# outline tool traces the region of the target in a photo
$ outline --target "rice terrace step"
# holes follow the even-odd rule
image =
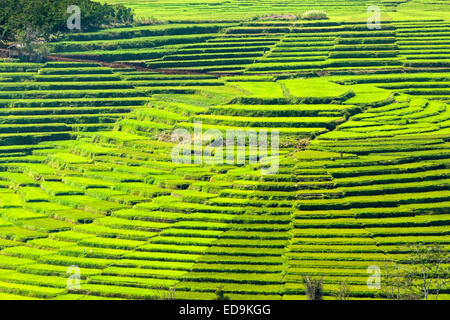
[[[4,0],[0,6],[6,17],[0,17],[0,300],[36,299],[65,300],[306,300],[450,299],[449,281],[450,210],[450,1],[384,0],[377,5],[368,0],[247,0],[172,0],[76,0],[68,12],[63,0],[42,1],[30,12],[27,0]],[[30,21],[19,28],[12,12],[20,11]],[[51,8],[57,17],[43,14]],[[99,9],[102,2],[109,13]]]

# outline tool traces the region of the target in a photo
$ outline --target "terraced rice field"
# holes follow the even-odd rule
[[[54,55],[48,63],[0,61],[0,299],[156,299],[173,293],[176,299],[214,299],[218,286],[232,299],[306,299],[301,275],[324,276],[325,299],[332,299],[343,279],[349,283],[352,299],[380,298],[377,292],[367,287],[367,267],[393,261],[401,265],[408,253],[403,246],[412,243],[438,244],[450,248],[450,19],[407,15],[411,1],[386,1],[386,11],[400,10],[378,30],[368,30],[364,19],[338,19],[360,11],[363,17],[369,1],[278,1],[279,10],[272,1],[202,1],[120,1],[108,1],[132,6],[143,19],[154,16],[173,23],[67,34],[64,41],[51,43]],[[280,131],[279,171],[272,175],[260,175],[260,165],[173,163],[171,153],[176,144],[169,137],[174,129],[192,130],[198,121],[206,129]],[[324,21],[248,20],[256,14],[302,12],[313,7],[326,9],[332,19]],[[67,289],[69,266],[80,267],[81,287]],[[446,1],[434,1],[430,8],[449,9]],[[222,12],[211,22],[211,7],[220,6]],[[448,285],[439,297],[448,299],[450,292]],[[297,145],[306,139],[310,141],[305,151]]]

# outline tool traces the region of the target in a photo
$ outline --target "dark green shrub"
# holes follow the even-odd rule
[[[305,11],[307,12],[303,13],[301,18],[304,20],[324,20],[329,19],[326,12],[321,10],[312,10],[308,11]]]
[[[310,278],[309,276],[303,276],[303,282],[305,285],[306,289],[306,293],[308,300],[322,300],[323,292],[323,278],[317,279]]]

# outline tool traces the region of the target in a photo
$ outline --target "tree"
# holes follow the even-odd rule
[[[433,245],[413,244],[406,248],[409,255],[401,261],[403,264],[394,263],[386,264],[384,272],[383,295],[391,299],[408,300],[429,299],[433,294],[436,301],[440,292],[447,282],[449,271],[448,265],[449,261],[448,251],[443,247],[439,245]]]
[[[419,279],[417,286],[422,293],[424,299],[426,300],[434,293],[434,299],[437,300],[440,292],[447,282],[449,271],[448,265],[449,261],[449,255],[447,250],[443,246],[437,245],[430,245],[415,244],[408,246],[413,253],[406,262],[410,264],[410,271],[411,276]]]
[[[16,1],[14,0],[4,0],[0,1],[0,39],[6,39],[7,35],[11,35],[13,32],[12,27],[8,22],[12,19],[10,18],[14,15],[14,11],[16,7]]]
[[[420,293],[416,288],[414,284],[414,277],[412,277],[410,272],[405,267],[398,264],[394,262],[384,264],[383,276],[382,295],[389,299],[398,300],[416,300],[420,299]]]
[[[176,287],[172,286],[168,288],[164,286],[161,285],[156,288],[154,292],[155,292],[154,297],[157,300],[175,300],[175,288]]]
[[[337,292],[333,294],[336,298],[338,300],[349,300],[351,293],[350,287],[346,281],[345,280],[341,280],[343,281],[340,281]]]
[[[4,39],[13,40],[16,33],[30,28],[34,30],[39,30],[42,36],[46,38],[58,32],[68,32],[67,25],[67,20],[69,16],[66,9],[71,5],[75,5],[79,7],[81,11],[82,19],[81,27],[82,31],[89,31],[99,28],[103,25],[118,24],[127,24],[133,22],[134,15],[132,10],[122,5],[114,5],[104,4],[90,0],[0,0],[0,39]]]
[[[229,297],[225,296],[223,291],[222,287],[218,287],[216,291],[215,292],[216,296],[215,300],[229,300]]]
[[[323,278],[317,279],[310,278],[309,276],[303,276],[303,282],[305,285],[306,289],[306,293],[308,300],[322,300],[323,292]]]
[[[46,61],[48,56],[50,53],[50,49],[47,43],[44,42],[37,45],[35,49],[36,59],[37,57],[37,62],[42,62]]]
[[[297,141],[296,140],[295,148],[301,151],[302,151],[306,150],[310,143],[310,139],[308,138],[303,138],[305,139],[301,139]]]

